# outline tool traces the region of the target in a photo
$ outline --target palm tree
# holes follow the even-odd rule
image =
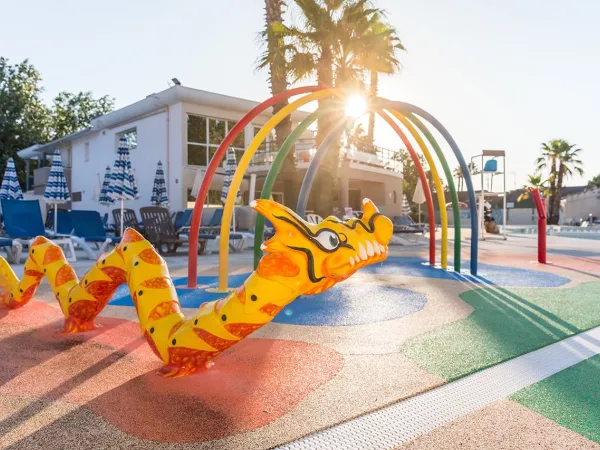
[[[392,75],[400,69],[401,65],[397,57],[397,50],[406,50],[400,40],[394,27],[384,21],[381,13],[375,13],[372,18],[368,22],[368,28],[365,33],[365,40],[369,48],[364,53],[364,66],[368,67],[369,83],[369,94],[373,97],[377,96],[378,90],[379,75],[382,74]],[[367,134],[367,139],[371,146],[374,146],[375,112],[371,111],[369,114]]]
[[[549,181],[550,199],[548,211],[549,224],[558,224],[560,205],[560,192],[564,178],[570,176],[575,172],[579,174],[583,174],[582,161],[578,159],[579,153],[582,149],[574,149],[575,145],[569,144],[566,140],[556,139],[542,144],[542,156],[536,160],[538,170],[549,169]]]
[[[547,169],[549,173],[548,179],[549,185],[550,201],[548,207],[548,211],[549,223],[552,224],[551,220],[554,214],[554,198],[556,194],[556,180],[557,160],[561,150],[560,140],[552,140],[547,143],[542,143],[542,155],[536,159],[537,171],[542,171]]]
[[[579,154],[583,149],[575,148],[576,144],[570,144],[566,141],[562,141],[561,148],[563,149],[560,154],[558,159],[559,163],[556,189],[557,189],[554,201],[553,211],[556,212],[552,222],[558,224],[561,198],[561,191],[564,179],[569,177],[576,173],[581,176],[584,172],[583,167],[583,163],[579,158]]]
[[[398,49],[399,40],[394,29],[383,23],[383,10],[370,7],[370,0],[294,0],[296,17],[300,23],[278,27],[278,38],[286,44],[280,47],[286,54],[290,79],[293,83],[308,78],[316,78],[320,85],[341,87],[353,92],[365,90],[365,73],[372,71],[393,71],[397,66],[395,54]],[[318,108],[334,111],[319,118],[316,140],[318,146],[342,118],[344,107],[335,99],[321,99]],[[339,152],[332,149],[324,161],[315,183],[315,190],[319,192],[335,192],[334,186],[338,164]],[[320,196],[316,210],[321,214],[329,214],[333,209],[333,196]],[[377,58],[372,57],[375,52],[379,53]]]
[[[543,180],[542,175],[538,172],[528,175],[528,179],[526,184],[520,188],[525,191],[517,198],[517,202],[528,199],[530,197],[529,188],[533,188],[539,190],[541,194],[545,197],[549,194],[548,184],[548,180]]]
[[[462,171],[462,168],[459,166],[454,169],[454,176],[457,180],[458,187],[458,191],[462,191],[462,187],[463,187],[462,183],[464,178]]]
[[[265,0],[265,29],[259,34],[265,50],[257,62],[257,69],[268,69],[272,96],[288,89],[288,69],[285,51],[285,44],[282,36],[279,31],[283,25],[283,15],[286,4],[284,0]],[[284,189],[284,202],[286,206],[294,208],[297,200],[295,155],[291,150],[282,167],[282,174]],[[281,147],[291,132],[292,123],[291,117],[287,116],[275,127],[277,150]],[[273,106],[272,113],[276,114],[289,103],[286,98]]]

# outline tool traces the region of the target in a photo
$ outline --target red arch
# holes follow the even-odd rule
[[[305,94],[326,88],[322,86],[306,86],[288,90],[280,93],[263,102],[255,107],[240,120],[226,136],[211,159],[207,167],[204,178],[198,193],[192,216],[189,238],[188,271],[188,287],[193,288],[197,287],[197,262],[198,236],[201,220],[203,207],[208,194],[210,183],[228,148],[235,139],[252,120],[266,109],[290,97]]]

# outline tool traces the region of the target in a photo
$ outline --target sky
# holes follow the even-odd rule
[[[596,0],[502,0],[374,0],[375,5],[387,10],[388,19],[397,29],[407,51],[400,54],[402,69],[398,74],[381,78],[381,97],[413,103],[433,114],[451,133],[467,160],[485,149],[505,149],[507,156],[507,189],[519,188],[531,173],[542,142],[557,138],[565,139],[583,149],[585,176],[567,180],[566,185],[584,184],[600,172],[600,154],[597,150],[596,130],[598,126],[600,98],[600,3]],[[4,0],[0,20],[0,54],[15,63],[28,58],[42,74],[46,102],[61,91],[91,91],[97,96],[108,94],[115,98],[117,107],[124,106],[169,87],[169,79],[176,77],[186,86],[259,101],[270,97],[266,72],[256,72],[253,67],[260,52],[257,36],[264,21],[264,0],[182,0],[170,2],[155,0],[107,0],[91,3],[69,0],[50,2],[42,0]],[[401,147],[400,139],[382,123],[377,123],[376,144],[394,149]],[[450,158],[451,167],[457,167],[456,159]]]

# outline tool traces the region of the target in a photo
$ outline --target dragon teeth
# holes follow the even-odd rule
[[[365,248],[362,243],[359,243],[359,255],[361,260],[367,260],[368,257]]]
[[[370,257],[374,256],[375,253],[374,250],[372,243],[370,241],[366,241],[366,247],[367,255]]]
[[[373,247],[376,255],[380,255],[381,254],[381,250],[378,243],[374,241],[373,242]]]

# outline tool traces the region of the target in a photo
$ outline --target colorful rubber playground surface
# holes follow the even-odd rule
[[[165,379],[154,374],[160,364],[142,338],[133,305],[126,289],[119,289],[99,319],[102,329],[80,335],[57,335],[63,317],[46,283],[31,304],[14,311],[0,309],[0,442],[1,448],[24,449],[46,448],[257,449],[284,446],[288,448],[600,448],[600,242],[549,236],[549,266],[535,264],[535,236],[513,236],[508,241],[490,240],[480,243],[479,276],[445,271],[427,265],[427,249],[390,248],[388,261],[364,269],[348,280],[317,296],[300,298],[281,311],[275,320],[221,355],[202,373],[185,378]],[[199,291],[179,290],[181,303],[188,316],[203,302],[219,298],[203,289],[216,285],[216,257],[200,256]],[[239,286],[251,270],[251,256],[248,252],[231,258],[229,286]],[[186,256],[167,260],[177,285],[184,286]],[[468,262],[469,248],[465,240],[463,259]],[[75,266],[81,276],[90,265]]]

